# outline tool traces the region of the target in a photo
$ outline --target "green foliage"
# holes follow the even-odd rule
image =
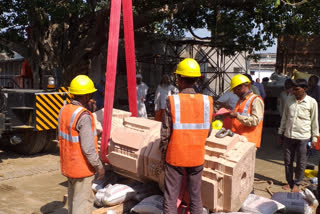
[[[178,38],[184,36],[184,32],[189,29],[202,28],[207,28],[212,34],[211,40],[213,45],[222,48],[226,54],[232,54],[238,51],[246,51],[251,52],[263,49],[273,45],[274,39],[282,35],[307,35],[320,33],[320,0],[311,0],[298,6],[294,6],[284,3],[286,1],[274,0],[245,1],[248,3],[240,3],[236,4],[237,1],[225,0],[219,0],[215,1],[209,0],[160,0],[156,1],[152,0],[133,0],[134,15],[138,16],[152,10],[152,18],[148,24],[137,30],[167,35]],[[109,6],[110,0],[72,0],[1,0],[0,5],[0,37],[18,43],[28,43],[26,39],[26,29],[29,25],[31,31],[36,31],[41,35],[46,36],[48,26],[55,24],[62,26],[66,24],[74,29],[72,36],[70,31],[68,35],[73,43],[77,43],[77,39],[86,37],[86,30],[80,30],[83,23],[83,18],[92,16],[100,10]],[[179,7],[183,2],[189,2],[183,7]],[[294,1],[287,0],[290,4]]]
[[[253,1],[253,4],[231,5],[225,4],[226,1],[220,1],[202,0],[192,6],[191,11],[178,16],[174,21],[182,28],[186,28],[190,27],[197,28],[207,27],[212,33],[212,42],[215,46],[222,47],[226,54],[233,54],[238,51],[246,51],[250,52],[264,49],[274,44],[274,39],[282,35],[299,35],[320,34],[320,1],[316,0],[311,0],[298,6],[292,6],[284,3],[279,0],[265,0]]]
[[[3,39],[0,44],[0,49],[4,50],[8,50],[7,44],[2,41],[9,41],[17,44],[24,45],[27,50],[28,46],[28,42],[31,42],[27,38],[28,36],[39,37],[46,37],[46,34],[50,25],[55,24],[61,25],[66,23],[69,24],[77,22],[74,21],[91,13],[92,11],[88,3],[80,0],[71,1],[61,0],[10,0],[2,0],[0,3],[0,39]],[[29,35],[27,32],[29,29]]]

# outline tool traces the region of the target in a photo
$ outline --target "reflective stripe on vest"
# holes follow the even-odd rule
[[[79,137],[77,136],[72,136],[65,133],[61,131],[59,131],[59,137],[63,138],[64,139],[73,143],[75,143],[79,142]]]
[[[80,142],[79,136],[75,136],[69,135],[68,134],[63,132],[59,130],[59,137],[63,138],[64,139],[73,143],[77,143]],[[75,118],[79,112],[83,109],[85,108],[82,107],[77,108],[74,112],[73,112],[69,126],[70,128],[70,132],[71,134],[72,125],[74,121]],[[63,107],[60,112],[59,115],[59,120],[60,122],[61,113],[64,107]],[[98,135],[97,134],[96,128],[94,131],[94,136]]]
[[[64,139],[73,143],[78,143],[79,141],[79,136],[75,136],[69,135],[68,134],[63,132],[59,130],[59,137],[60,137]],[[71,134],[72,125],[74,121],[75,118],[79,112],[83,109],[85,108],[82,107],[77,108],[73,113],[70,121],[69,128],[70,126],[70,132]],[[61,113],[64,107],[63,107],[60,112],[59,115],[59,121],[60,121]],[[60,124],[60,122],[58,123]]]
[[[255,95],[252,95],[247,101],[245,105],[244,109],[242,113],[239,112],[240,115],[246,116],[250,116],[251,114],[248,112],[249,106],[251,102],[251,100],[259,96]],[[262,118],[258,118],[261,120],[263,120],[263,116]]]
[[[179,130],[183,129],[184,130],[205,129],[209,129],[210,127],[210,120],[209,115],[210,107],[209,100],[208,96],[204,95],[201,96],[203,96],[204,108],[204,123],[200,124],[196,123],[181,123],[180,121],[181,117],[180,104],[180,100],[179,95],[173,95],[175,110],[175,122],[173,125],[173,129]]]
[[[246,116],[250,116],[250,115],[249,111],[248,113],[249,105],[252,99],[256,97],[255,95],[252,95],[247,101],[245,105],[244,109],[242,113],[239,112],[240,115]]]
[[[73,143],[76,143],[80,141],[79,136],[72,136],[65,133],[61,131],[59,131],[59,136],[64,139]],[[97,131],[95,129],[94,134],[95,137],[97,135]]]
[[[79,112],[83,109],[85,108],[82,107],[77,108],[73,113],[70,121],[69,127],[71,128],[75,118]]]

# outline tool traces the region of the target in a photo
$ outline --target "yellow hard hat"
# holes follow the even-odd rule
[[[212,122],[212,128],[216,130],[220,130],[223,126],[223,122],[220,120],[214,120],[216,121]]]
[[[245,77],[247,76],[240,74],[235,75],[232,79],[231,79],[230,90],[231,91],[236,87],[240,85],[245,83],[249,83],[251,82],[248,77]]]
[[[176,70],[175,73],[180,75],[184,77],[200,77],[201,75],[200,71],[200,67],[196,60],[195,60],[191,58],[185,58],[185,59],[181,61],[178,65]]]
[[[93,82],[88,76],[84,75],[78,75],[71,81],[70,86],[68,89],[68,90],[71,94],[78,95],[83,95],[92,93],[98,90],[94,87],[94,83]]]

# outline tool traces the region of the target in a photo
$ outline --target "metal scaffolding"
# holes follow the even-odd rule
[[[203,90],[207,90],[208,95],[210,95],[216,98],[229,89],[230,81],[233,75],[239,73],[248,73],[248,62],[246,53],[237,53],[233,56],[225,56],[221,48],[215,48],[210,41],[201,41],[193,39],[189,39],[187,40],[156,40],[157,44],[161,50],[156,53],[148,54],[144,54],[142,50],[137,56],[137,64],[153,64],[153,71],[159,71],[163,74],[172,73],[176,65],[184,58],[189,57],[196,59],[200,63],[201,72],[203,76],[202,81],[199,81]],[[142,70],[145,75],[147,73]],[[160,41],[162,45],[159,46]]]

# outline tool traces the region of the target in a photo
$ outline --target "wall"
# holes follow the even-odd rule
[[[298,71],[312,73],[316,74],[320,72],[320,35],[313,35],[311,36],[283,36],[278,39],[277,58],[276,67],[276,71],[279,73],[288,74],[292,74],[293,69],[297,69]]]

